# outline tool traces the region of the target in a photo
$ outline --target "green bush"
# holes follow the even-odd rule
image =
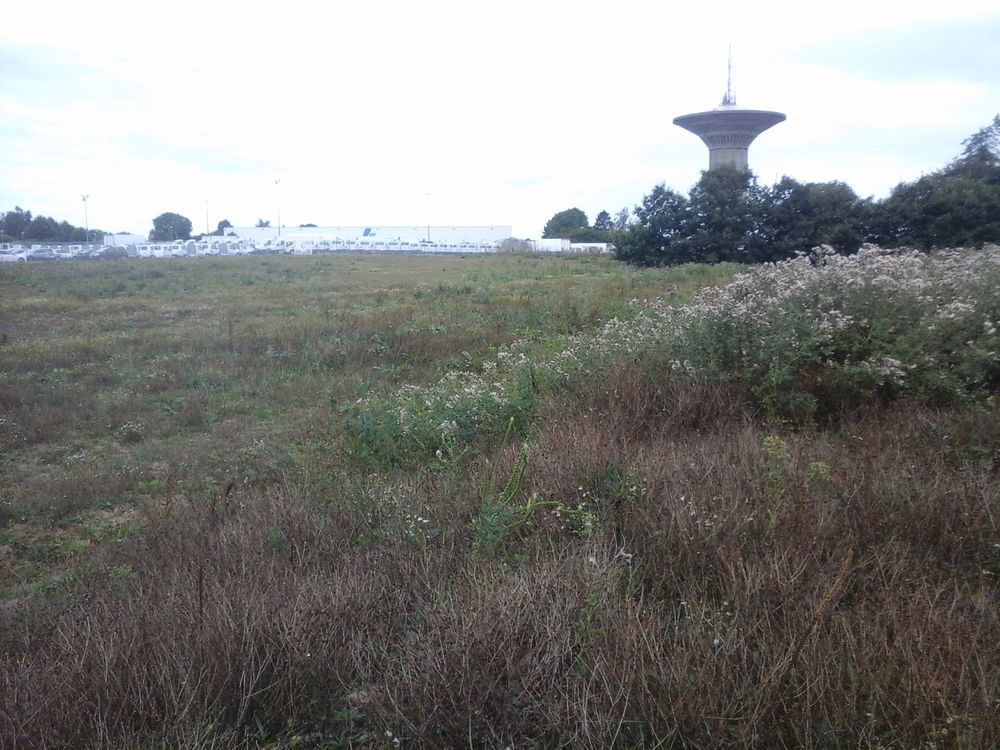
[[[532,418],[537,390],[599,377],[613,365],[629,358],[651,356],[682,376],[740,381],[748,386],[773,418],[805,422],[873,397],[890,398],[905,394],[929,403],[962,402],[994,394],[1000,382],[1000,247],[988,246],[982,249],[927,253],[866,247],[853,256],[841,256],[826,246],[783,262],[758,266],[722,286],[706,287],[687,303],[676,305],[664,299],[635,305],[629,315],[608,321],[598,329],[562,338],[564,345],[555,354],[532,361],[523,350],[501,349],[494,361],[483,362],[477,371],[453,371],[430,387],[405,386],[392,397],[377,397],[357,405],[348,421],[359,456],[385,463],[417,462],[467,448],[501,433],[512,419],[519,430]]]

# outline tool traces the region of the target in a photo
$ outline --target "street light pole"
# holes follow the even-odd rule
[[[431,192],[425,192],[425,196],[427,200],[427,242],[429,243],[431,240],[431,233],[430,228],[431,224],[430,219],[430,204]]]
[[[81,196],[84,205],[85,213],[85,222],[86,242],[89,247],[90,242],[89,237],[89,219],[87,205],[89,194]]]
[[[276,186],[277,208],[277,235],[280,239],[281,233],[280,208],[280,184],[281,180],[278,179],[274,181]]]

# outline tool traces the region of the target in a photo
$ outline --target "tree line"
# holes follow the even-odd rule
[[[53,218],[41,215],[33,216],[31,211],[18,206],[13,210],[0,215],[0,241],[9,242],[88,242],[87,230]],[[189,219],[176,213],[166,212],[153,219],[153,227],[149,234],[149,241],[160,242],[192,238],[192,224]],[[233,226],[227,218],[218,223],[217,229],[208,235],[212,236],[222,236]],[[95,242],[105,234],[102,229],[89,229],[89,242]],[[194,235],[198,238],[207,235]]]
[[[624,208],[613,220],[604,210],[592,227],[581,210],[573,208],[558,213],[547,223],[542,236],[615,243],[617,258],[638,265],[667,265],[691,262],[764,262],[782,260],[825,243],[841,253],[855,252],[865,241],[888,247],[913,247],[925,250],[938,247],[979,245],[1000,240],[1000,114],[990,124],[965,140],[963,152],[946,166],[915,181],[897,185],[886,199],[861,198],[844,182],[803,183],[786,176],[772,186],[761,185],[752,171],[726,167],[705,172],[687,196],[659,184],[630,212]]]
[[[58,221],[51,217],[33,214],[17,205],[14,210],[5,212],[0,217],[0,240],[7,242],[88,242],[87,229],[75,226],[66,221]],[[100,229],[89,229],[89,241],[93,241],[104,234]]]

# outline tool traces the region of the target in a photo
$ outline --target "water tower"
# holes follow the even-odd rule
[[[724,166],[732,166],[745,171],[748,167],[748,149],[753,140],[764,131],[786,119],[785,114],[779,112],[749,109],[737,106],[731,92],[731,64],[730,60],[727,90],[721,105],[712,110],[684,115],[674,118],[673,123],[699,136],[709,149],[709,170]]]

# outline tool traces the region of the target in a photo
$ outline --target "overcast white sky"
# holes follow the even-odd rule
[[[516,236],[536,236],[554,212],[579,206],[592,220],[599,211],[633,207],[658,182],[685,193],[707,166],[707,150],[695,136],[671,124],[675,116],[718,106],[725,89],[727,45],[732,44],[734,93],[740,106],[783,111],[789,119],[760,136],[750,149],[750,166],[766,185],[787,174],[801,181],[844,180],[862,195],[884,196],[896,184],[941,167],[961,151],[961,142],[1000,112],[1000,0],[787,2],[719,2],[510,0],[504,2],[367,0],[269,3],[178,0],[159,3],[64,0],[7,3],[0,27],[0,212],[20,207],[83,226],[82,194],[87,194],[90,227],[147,234],[154,216],[170,210],[191,218],[197,232],[226,218],[239,227],[281,215],[283,225],[512,225]]]

